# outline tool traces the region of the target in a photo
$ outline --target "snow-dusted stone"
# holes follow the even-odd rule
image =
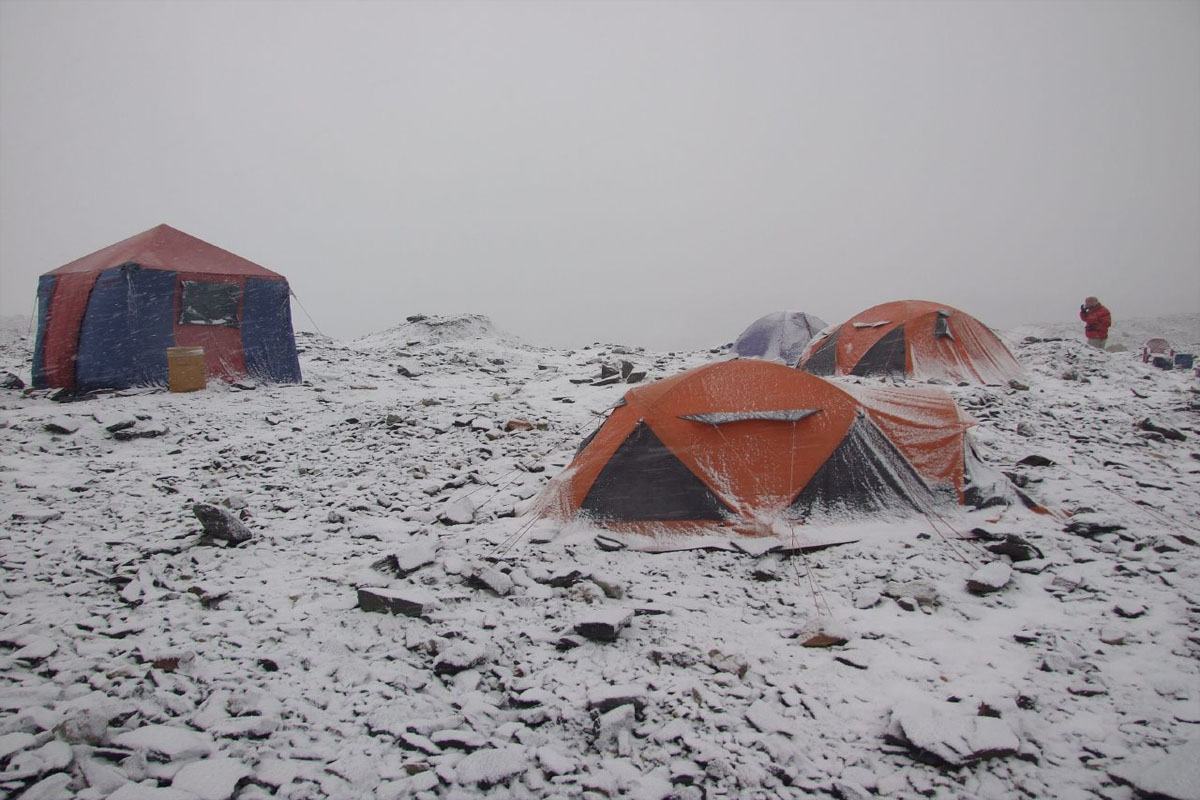
[[[751,577],[758,581],[768,582],[781,580],[782,561],[776,556],[766,556],[756,561],[751,570]]]
[[[1099,632],[1099,638],[1102,643],[1112,646],[1119,646],[1125,644],[1128,634],[1125,630],[1112,626],[1106,626]]]
[[[749,663],[743,655],[726,653],[718,649],[710,649],[706,657],[706,663],[717,672],[731,673],[743,679],[749,670]]]
[[[472,495],[452,500],[445,504],[438,515],[437,520],[445,525],[469,524],[474,521],[477,504],[476,498]]]
[[[58,644],[48,637],[30,637],[25,641],[24,645],[12,653],[12,657],[27,664],[37,664],[54,654],[58,649]]]
[[[182,791],[171,788],[159,788],[153,780],[144,783],[127,782],[106,798],[106,800],[192,800],[192,796],[184,794]]]
[[[976,570],[967,580],[967,588],[972,594],[981,595],[989,594],[998,591],[1008,585],[1012,578],[1012,567],[1001,561],[996,561],[985,565]]]
[[[1064,527],[1062,531],[1086,538],[1090,538],[1107,533],[1112,533],[1124,530],[1124,525],[1112,518],[1096,513],[1087,512],[1074,515],[1069,523]]]
[[[137,419],[135,415],[112,411],[105,411],[103,412],[96,412],[92,415],[96,422],[106,431],[110,433],[132,427],[137,423]]]
[[[599,587],[606,597],[610,599],[623,599],[626,594],[624,587],[618,581],[615,577],[601,574],[592,574],[589,579],[598,587]]]
[[[15,753],[33,746],[38,740],[34,735],[27,732],[17,731],[0,735],[0,763]]]
[[[1118,781],[1131,785],[1140,793],[1148,797],[1169,800],[1200,800],[1200,758],[1196,758],[1200,750],[1200,742],[1193,741],[1168,750],[1165,754],[1157,754],[1124,763],[1108,771],[1111,776]]]
[[[1015,563],[1044,558],[1042,551],[1022,537],[1014,534],[1005,534],[1001,541],[986,545],[986,549],[993,554],[1007,556]]]
[[[509,699],[512,705],[519,708],[530,708],[554,702],[555,697],[551,693],[542,688],[534,687],[514,695]]]
[[[746,720],[755,728],[764,734],[777,733],[792,737],[796,731],[794,722],[779,714],[775,707],[763,700],[759,700],[752,704],[745,712]]]
[[[454,768],[455,777],[460,784],[485,788],[502,784],[525,771],[529,765],[530,759],[526,748],[519,746],[507,746],[498,748],[479,749],[463,757]]]
[[[576,620],[573,629],[579,635],[595,641],[614,641],[618,636],[621,630],[629,624],[634,614],[632,609],[620,607],[598,609]]]
[[[186,765],[177,773],[172,781],[172,788],[193,794],[200,800],[228,800],[234,793],[240,781],[252,774],[252,769],[237,759],[219,756],[198,761]]]
[[[578,764],[573,760],[554,747],[548,745],[539,748],[536,752],[537,761],[542,770],[549,775],[566,775],[578,771]]]
[[[20,390],[25,388],[25,382],[18,376],[10,372],[6,371],[0,374],[0,388],[14,390]]]
[[[882,599],[882,595],[879,591],[871,589],[863,589],[854,593],[853,598],[853,604],[856,609],[863,610],[877,606]]]
[[[71,776],[64,772],[55,772],[32,785],[21,794],[16,796],[15,800],[59,800],[73,795],[68,788],[71,782]]]
[[[69,743],[98,745],[103,742],[110,722],[117,713],[117,707],[112,704],[98,702],[94,704],[74,708],[67,712],[55,728],[55,733]]]
[[[505,596],[513,590],[514,580],[508,575],[493,567],[483,566],[475,570],[468,580],[469,585],[477,588],[486,590],[497,596]]]
[[[396,373],[404,377],[413,378],[421,376],[424,372],[418,361],[411,359],[403,359],[398,362],[396,366]]]
[[[645,707],[647,692],[646,687],[632,684],[599,686],[590,688],[587,693],[587,708],[604,713],[623,705],[631,705],[638,713]]]
[[[118,429],[112,433],[112,438],[121,441],[129,441],[138,439],[155,438],[160,437],[169,432],[169,428],[162,422],[146,421],[132,427]]]
[[[0,780],[10,781],[15,780],[26,780],[64,769],[70,765],[73,759],[73,755],[69,745],[59,740],[52,740],[35,749],[24,749],[12,756],[6,768],[0,775]]]
[[[1138,618],[1146,614],[1148,609],[1145,605],[1139,602],[1128,600],[1124,600],[1119,602],[1115,605],[1113,610],[1118,616],[1129,619],[1133,619]]]
[[[200,522],[205,536],[211,539],[220,540],[236,545],[252,539],[252,533],[231,511],[216,505],[204,503],[197,503],[192,506],[193,513]]]
[[[359,608],[365,611],[397,614],[413,617],[425,617],[437,603],[433,595],[426,591],[415,587],[407,587],[395,589],[386,587],[360,587],[357,591]]]
[[[917,606],[928,608],[936,607],[940,602],[940,597],[935,585],[922,579],[902,582],[892,581],[887,583],[884,588],[883,594],[894,599],[910,611]]]
[[[549,573],[545,576],[535,576],[534,580],[554,588],[568,588],[583,579],[583,573],[577,569],[569,569]]]
[[[59,519],[63,516],[61,511],[51,509],[27,507],[13,510],[10,513],[10,518],[15,521],[39,523],[43,523]]]
[[[422,542],[407,545],[372,564],[373,569],[400,577],[406,577],[419,570],[435,562],[437,554],[437,546],[432,543]]]
[[[596,749],[600,751],[615,749],[621,755],[626,755],[630,752],[632,733],[636,720],[636,712],[633,706],[623,705],[601,715],[597,721]]]
[[[470,421],[469,426],[472,431],[479,432],[486,432],[496,428],[496,423],[492,420],[486,417],[481,416],[477,416]]]
[[[1020,740],[1008,724],[998,717],[971,714],[972,708],[957,708],[955,704],[930,702],[916,698],[899,702],[892,710],[886,738],[894,743],[910,746],[922,755],[953,766],[961,766],[985,759],[1012,756],[1020,750]]]
[[[73,418],[64,416],[58,416],[50,419],[44,422],[43,427],[48,432],[61,435],[67,435],[75,433],[80,427],[79,421]]]
[[[487,648],[481,645],[468,642],[456,642],[440,653],[434,664],[434,673],[439,674],[453,675],[483,663],[487,656]]]
[[[429,739],[442,748],[451,748],[460,750],[471,751],[481,748],[487,744],[487,738],[472,730],[465,729],[435,731],[430,735]]]
[[[119,734],[112,738],[112,743],[119,747],[144,751],[170,761],[185,760],[206,757],[214,751],[214,742],[209,735],[189,729],[166,725],[154,724]]]

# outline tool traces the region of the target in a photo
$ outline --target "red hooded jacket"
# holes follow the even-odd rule
[[[1088,309],[1081,309],[1080,318],[1085,324],[1085,338],[1090,339],[1107,339],[1109,329],[1111,325],[1111,315],[1108,309],[1100,303]]]

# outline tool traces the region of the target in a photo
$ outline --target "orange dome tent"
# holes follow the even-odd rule
[[[808,344],[797,365],[801,369],[812,374],[825,376],[844,375],[866,376],[891,375],[922,380],[934,379],[981,384],[1005,383],[1022,375],[1021,367],[999,337],[974,317],[951,307],[926,301],[908,300],[877,305],[860,313]]]
[[[705,365],[630,391],[598,430],[583,444],[570,465],[547,486],[535,507],[562,520],[581,518],[611,530],[643,538],[634,544],[652,550],[682,548],[681,540],[695,535],[774,536],[812,518],[927,509],[939,504],[962,502],[969,489],[965,435],[973,421],[961,413],[947,392],[942,389],[844,386],[777,364],[758,360],[732,360]]]

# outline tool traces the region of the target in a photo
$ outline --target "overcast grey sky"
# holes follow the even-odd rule
[[[324,333],[343,339],[390,327],[412,313],[475,312],[535,344],[630,343],[659,349],[705,347],[727,342],[760,314],[791,307],[837,322],[875,303],[911,297],[956,305],[994,326],[1073,319],[1084,295],[1098,294],[1119,318],[1196,310],[1200,304],[1200,2],[419,2],[0,2],[0,314],[32,315],[38,274],[163,222],[283,273]]]

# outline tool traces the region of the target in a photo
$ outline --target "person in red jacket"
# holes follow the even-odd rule
[[[1105,348],[1109,329],[1111,325],[1111,315],[1108,309],[1095,297],[1087,297],[1080,309],[1080,318],[1085,324],[1085,336],[1088,344],[1102,350]]]

